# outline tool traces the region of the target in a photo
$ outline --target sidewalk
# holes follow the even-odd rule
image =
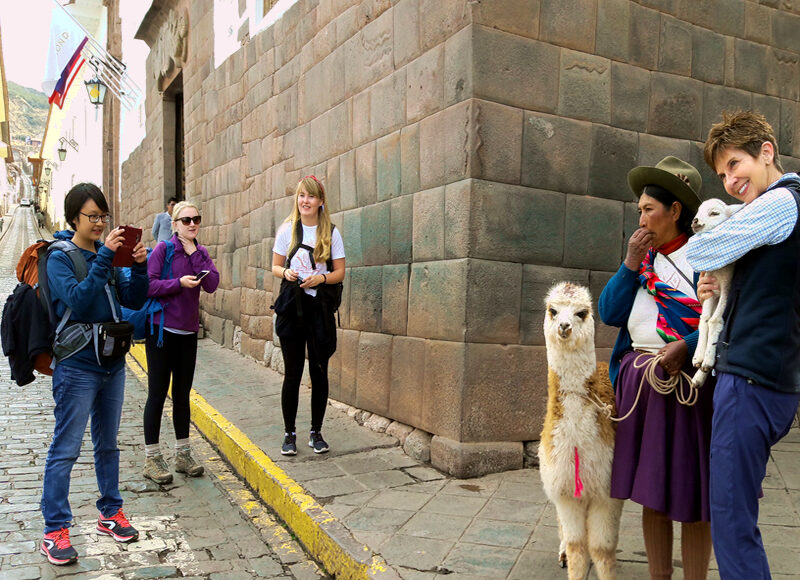
[[[529,469],[500,473],[468,480],[455,479],[407,456],[394,437],[371,431],[334,406],[329,405],[323,431],[332,451],[316,457],[305,442],[310,416],[310,390],[302,386],[298,416],[298,456],[285,458],[280,453],[283,431],[280,403],[281,375],[207,339],[200,340],[194,388],[192,419],[264,501],[273,508],[310,552],[337,578],[401,578],[411,580],[467,578],[549,579],[566,577],[566,571],[556,567],[557,525],[553,506],[546,501],[537,470]],[[796,426],[774,450],[764,485],[760,524],[775,579],[797,578],[800,559],[800,429]],[[640,579],[648,576],[640,523],[640,507],[626,501],[618,549],[619,579]],[[680,566],[680,528],[676,525],[675,578],[683,578]],[[133,355],[144,364],[144,347],[136,346]],[[710,578],[719,578],[714,561]]]

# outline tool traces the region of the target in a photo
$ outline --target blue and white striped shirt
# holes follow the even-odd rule
[[[749,203],[728,219],[710,231],[694,235],[689,240],[687,250],[687,260],[696,272],[716,270],[737,260],[752,250],[762,246],[779,244],[787,239],[797,223],[798,211],[794,196],[789,190],[779,185],[782,180],[789,178],[799,179],[796,173],[787,173],[771,186],[776,188],[768,191]]]

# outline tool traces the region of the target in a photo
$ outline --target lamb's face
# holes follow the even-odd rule
[[[544,324],[544,331],[546,343],[561,348],[575,348],[594,340],[594,322],[591,296],[588,290],[581,286],[567,282],[562,282],[551,289],[548,293],[546,300],[546,310]]]
[[[692,222],[691,228],[695,233],[699,233],[709,231],[727,219],[742,207],[742,204],[727,205],[721,200],[714,198],[703,202],[699,207],[697,213]]]

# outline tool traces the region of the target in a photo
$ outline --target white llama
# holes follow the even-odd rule
[[[710,371],[714,367],[716,355],[716,345],[724,323],[723,315],[727,304],[728,293],[734,270],[734,263],[709,273],[715,276],[720,288],[719,293],[705,300],[702,306],[702,313],[700,318],[698,342],[692,361],[693,365],[698,369],[692,379],[692,385],[698,387],[704,384]],[[692,222],[692,228],[695,233],[699,233],[709,231],[727,219],[741,208],[743,204],[728,205],[718,199],[714,198],[706,201],[701,204],[695,217]]]
[[[569,580],[583,579],[588,569],[590,555],[600,580],[616,578],[616,556],[622,501],[609,497],[615,434],[615,426],[601,407],[614,411],[615,406],[613,389],[609,379],[607,364],[596,364],[594,338],[594,321],[591,296],[587,288],[563,281],[551,289],[547,295],[544,328],[548,365],[548,395],[547,410],[539,446],[540,473],[546,494],[555,506],[558,515],[560,540],[559,563],[568,565]]]

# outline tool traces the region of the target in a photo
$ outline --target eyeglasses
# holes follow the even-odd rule
[[[188,226],[191,222],[198,226],[201,222],[201,215],[196,215],[198,216],[176,218],[176,219],[172,221],[180,221],[184,225]]]
[[[98,223],[101,221],[104,223],[110,223],[112,218],[111,214],[96,215],[98,214],[87,214],[82,212],[78,212],[82,215],[86,216],[90,223]]]

